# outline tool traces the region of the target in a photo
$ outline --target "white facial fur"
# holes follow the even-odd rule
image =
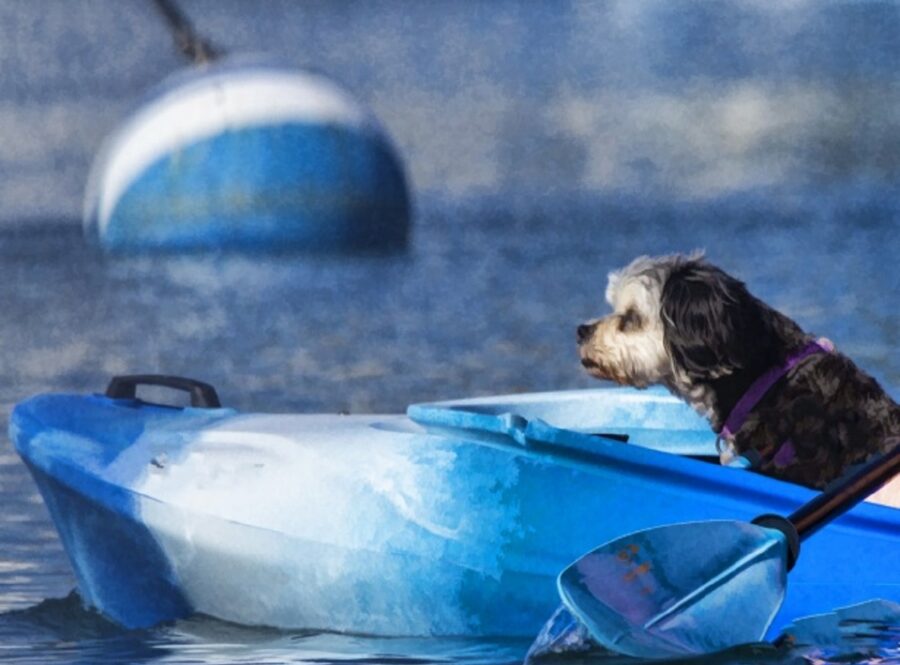
[[[619,383],[643,387],[656,383],[670,383],[672,367],[663,342],[663,326],[660,316],[660,304],[663,285],[673,267],[683,261],[683,257],[640,257],[621,270],[610,274],[605,297],[614,310],[612,314],[588,323],[594,330],[580,342],[580,354],[586,370],[597,378],[614,380]]]

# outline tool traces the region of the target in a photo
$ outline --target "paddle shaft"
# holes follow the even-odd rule
[[[829,522],[850,509],[889,481],[900,472],[900,441],[889,452],[869,462],[852,474],[798,509],[787,518],[793,525],[801,541],[813,534]]]

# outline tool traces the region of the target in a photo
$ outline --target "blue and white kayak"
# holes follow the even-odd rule
[[[84,222],[86,233],[108,251],[231,249],[395,250],[405,246],[409,223],[409,200],[403,168],[387,136],[373,115],[330,79],[316,73],[246,58],[227,60],[175,74],[151,92],[106,143],[95,161],[85,196]]]
[[[766,512],[786,514],[812,497],[814,491],[717,463],[714,439],[705,422],[678,400],[661,392],[618,388],[519,395],[410,406],[406,416],[269,415],[240,413],[220,406],[208,387],[185,380],[175,386],[194,390],[194,407],[157,406],[135,398],[135,386],[155,377],[114,381],[107,395],[42,394],[16,406],[10,436],[33,474],[57,527],[85,602],[126,627],[141,627],[199,612],[242,624],[394,635],[489,635],[534,636],[558,605],[556,575],[584,552],[625,533],[671,522],[713,519],[749,519]],[[867,503],[856,507],[808,542],[791,577],[785,603],[772,628],[774,634],[794,619],[875,598],[900,601],[900,509]]]

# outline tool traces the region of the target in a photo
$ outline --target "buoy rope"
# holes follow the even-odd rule
[[[207,40],[196,33],[190,21],[180,9],[174,0],[153,0],[155,6],[168,24],[173,36],[176,47],[195,64],[205,64],[220,57],[222,53]]]

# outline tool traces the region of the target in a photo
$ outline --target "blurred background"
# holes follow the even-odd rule
[[[103,141],[165,77],[189,67],[150,0],[0,0],[0,219],[4,310],[0,336],[11,377],[6,400],[43,390],[101,388],[112,373],[149,371],[198,375],[218,385],[232,404],[258,410],[403,410],[409,402],[462,395],[589,386],[574,351],[574,326],[603,312],[606,274],[640,254],[707,249],[710,259],[746,281],[753,292],[835,342],[870,371],[893,385],[900,384],[898,344],[898,174],[900,163],[900,5],[892,2],[755,1],[437,0],[184,0],[178,4],[198,32],[229,55],[265,53],[289,65],[321,72],[341,84],[378,117],[395,146],[407,175],[414,211],[409,251],[395,258],[209,255],[105,258],[80,238],[82,200],[90,166]]]
[[[405,159],[412,184],[421,202],[431,196],[458,199],[504,191],[504,201],[563,192],[604,192],[672,199],[709,199],[765,189],[769,195],[809,194],[829,199],[862,190],[894,186],[900,167],[900,86],[900,8],[893,2],[754,1],[688,2],[529,0],[355,0],[183,0],[180,5],[201,33],[230,53],[271,53],[289,63],[320,70],[345,85],[381,119]],[[152,85],[185,64],[150,1],[144,0],[3,0],[0,4],[0,214],[5,223],[79,218],[87,167],[102,140]]]
[[[816,193],[829,199],[855,188],[893,187],[900,167],[900,90],[895,73],[900,69],[900,8],[893,2],[741,1],[705,2],[583,1],[369,0],[182,0],[181,6],[200,32],[231,53],[271,53],[289,63],[318,69],[344,84],[380,117],[404,157],[417,195],[462,198],[505,191],[508,198],[585,191],[687,199],[708,199],[751,190]],[[3,0],[0,4],[0,135],[2,146],[0,193],[3,223],[80,217],[86,170],[101,141],[156,82],[185,65],[151,2],[144,0],[40,0]]]

